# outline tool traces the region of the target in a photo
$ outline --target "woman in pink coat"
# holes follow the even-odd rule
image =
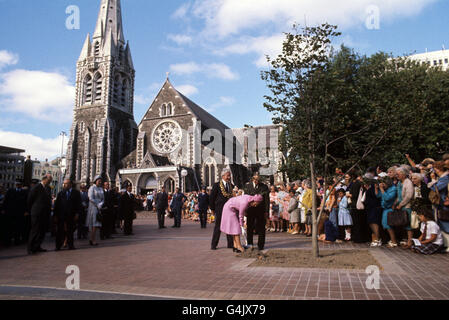
[[[260,195],[251,196],[247,195],[241,195],[243,196],[234,197],[227,201],[223,209],[222,218],[220,227],[221,231],[228,235],[232,235],[234,239],[234,251],[240,253],[244,251],[241,245],[240,236],[242,233],[241,227],[245,226],[244,225],[244,217],[247,210],[250,206],[255,207],[261,202],[263,201],[263,197]]]

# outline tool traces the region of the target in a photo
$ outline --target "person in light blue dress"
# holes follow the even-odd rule
[[[102,186],[102,180],[101,176],[97,176],[94,180],[94,184],[89,189],[88,193],[89,203],[88,212],[86,220],[86,226],[90,229],[91,233],[90,240],[89,242],[91,246],[95,246],[99,244],[96,243],[96,230],[102,226],[102,223],[97,220],[98,213],[100,212],[104,204],[104,190]]]
[[[381,205],[383,210],[382,217],[382,225],[384,229],[388,231],[391,239],[387,246],[391,248],[397,247],[397,243],[394,231],[388,224],[388,214],[393,211],[393,206],[397,198],[397,187],[389,176],[381,179],[379,185],[375,184],[375,193],[378,198],[381,199]]]
[[[337,194],[339,198],[338,203],[339,201],[338,216],[338,225],[345,228],[345,241],[350,241],[351,239],[351,228],[353,224],[352,218],[348,207],[348,199],[345,194],[345,190],[343,189],[339,189],[337,193]]]

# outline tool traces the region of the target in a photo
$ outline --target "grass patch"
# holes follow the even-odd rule
[[[382,267],[376,259],[371,254],[368,250],[340,250],[336,251],[326,250],[320,250],[320,258],[313,258],[311,250],[285,250],[278,249],[274,250],[270,250],[265,253],[259,252],[256,250],[248,250],[243,253],[238,255],[239,258],[252,259],[257,259],[248,267],[275,267],[298,268],[312,268],[335,269],[364,270],[371,265],[377,265],[381,271]]]

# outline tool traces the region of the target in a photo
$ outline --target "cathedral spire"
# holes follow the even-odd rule
[[[103,44],[105,43],[105,37],[111,32],[113,37],[114,45],[118,46],[120,42],[123,46],[125,43],[125,39],[123,33],[122,20],[121,9],[121,5],[120,0],[101,0],[101,4],[96,26],[95,31],[93,35],[93,41],[98,40]]]

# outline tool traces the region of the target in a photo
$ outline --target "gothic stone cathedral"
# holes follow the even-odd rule
[[[248,163],[244,154],[248,154],[248,140],[244,136],[245,129],[233,129],[234,137],[226,138],[225,131],[230,129],[203,109],[176,90],[168,78],[138,126],[134,120],[133,109],[133,97],[135,72],[132,60],[129,43],[125,42],[123,31],[120,0],[102,0],[97,23],[91,40],[88,34],[77,64],[76,99],[67,156],[67,174],[77,185],[90,183],[97,174],[121,187],[126,183],[132,184],[134,192],[141,193],[157,189],[164,185],[171,192],[178,185],[187,191],[196,190],[201,186],[210,186],[219,179],[220,171],[226,167],[232,170],[234,183],[240,187],[248,181],[251,171],[260,169],[260,165]],[[202,134],[209,128],[221,133],[221,152],[206,150],[211,156],[203,159],[202,155],[209,146],[201,140]],[[225,155],[225,147],[229,145],[243,156],[242,164],[233,164]],[[267,153],[275,163],[279,157],[277,148],[267,149]],[[262,136],[268,139],[273,130],[278,130],[274,125],[258,128],[268,132]],[[276,175],[271,175],[271,182],[281,179]],[[182,177],[183,170],[188,176]]]

